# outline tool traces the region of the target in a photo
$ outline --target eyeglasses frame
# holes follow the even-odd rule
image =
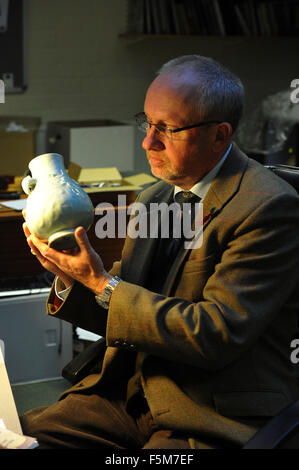
[[[171,134],[175,133],[194,128],[212,124],[219,124],[223,121],[214,120],[210,120],[212,121],[206,121],[199,123],[182,127],[180,128],[172,129],[162,125],[165,130],[165,131],[169,131]],[[133,116],[136,120],[136,121],[138,125],[137,119],[142,117],[142,116],[146,118],[146,122],[151,126],[159,126],[161,125],[157,124],[151,123],[147,121],[146,115],[144,112],[140,112]]]

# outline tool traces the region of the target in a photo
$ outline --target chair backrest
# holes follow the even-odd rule
[[[265,167],[267,168],[286,181],[294,187],[299,194],[299,167],[286,165],[276,164],[278,165],[270,165]]]

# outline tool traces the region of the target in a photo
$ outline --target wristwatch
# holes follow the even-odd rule
[[[108,310],[111,296],[115,288],[118,284],[118,283],[122,281],[118,276],[114,276],[108,283],[105,288],[101,294],[95,296],[95,299],[98,304],[105,309]]]

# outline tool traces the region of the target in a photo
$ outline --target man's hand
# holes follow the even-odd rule
[[[101,293],[111,278],[111,276],[105,270],[101,258],[93,249],[89,242],[86,232],[83,227],[78,227],[75,232],[75,236],[78,248],[64,252],[60,252],[49,247],[47,243],[42,241],[37,237],[31,234],[25,222],[23,228],[27,238],[27,242],[31,250],[45,269],[50,271],[61,278],[67,288],[72,283],[74,279],[80,282],[97,294]]]
[[[70,276],[68,276],[63,272],[53,263],[48,260],[42,256],[40,252],[36,249],[31,240],[31,234],[29,229],[26,223],[23,223],[23,230],[25,234],[27,241],[33,255],[35,255],[40,263],[41,263],[45,270],[52,272],[52,273],[60,278],[66,287],[68,287],[72,285],[74,281],[73,280]]]

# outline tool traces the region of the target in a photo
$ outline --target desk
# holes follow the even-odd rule
[[[23,218],[21,212],[11,211],[0,211],[0,277],[20,276],[24,275],[39,274],[44,271],[40,264],[31,253],[26,241],[22,228]],[[95,225],[100,216],[96,215],[93,225],[88,232],[88,236],[91,243],[94,248],[101,256],[106,270],[111,268],[114,261],[120,259],[124,238],[113,238],[98,239],[95,233]],[[119,194],[126,196],[127,206],[135,201],[136,195],[135,191],[107,191],[103,192],[88,193],[95,208],[98,203],[107,202],[117,207],[118,197]]]

